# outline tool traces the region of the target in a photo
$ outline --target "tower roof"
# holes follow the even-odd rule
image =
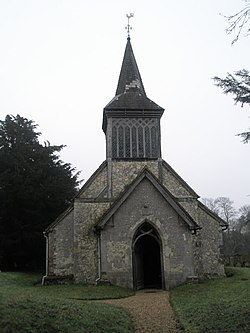
[[[118,83],[116,92],[116,96],[127,92],[139,92],[144,95],[146,96],[145,90],[142,81],[138,67],[135,59],[130,40],[130,37],[128,37],[125,51],[121,69]]]
[[[148,98],[145,91],[139,70],[136,61],[132,48],[130,37],[128,37],[119,78],[115,96],[106,106],[104,109],[103,118],[103,124],[102,128],[106,134],[107,122],[107,117],[112,115],[112,117],[133,117],[131,116],[137,117],[143,114],[143,116],[160,117],[164,111],[164,109]]]
[[[160,111],[161,113],[165,110],[162,108],[147,97],[136,61],[130,40],[130,37],[128,37],[121,69],[117,87],[115,96],[108,104],[104,109],[105,110],[151,110]]]

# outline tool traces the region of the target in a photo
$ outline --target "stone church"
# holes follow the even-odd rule
[[[44,232],[47,242],[47,260],[45,282],[52,276],[66,277],[71,276],[75,282],[92,284],[105,281],[115,285],[137,289],[148,288],[156,288],[169,289],[189,279],[223,276],[224,272],[221,249],[222,245],[222,230],[227,228],[227,224],[200,202],[196,193],[171,167],[161,156],[161,133],[160,122],[164,109],[147,97],[131,45],[130,37],[128,37],[115,97],[104,107],[102,128],[106,137],[106,159],[86,182],[74,199],[73,204]]]

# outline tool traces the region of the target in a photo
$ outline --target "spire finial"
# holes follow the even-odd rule
[[[128,21],[128,23],[126,27],[127,32],[128,36],[128,39],[130,39],[130,31],[132,28],[130,25],[130,20],[129,22],[130,18],[134,17],[134,14],[132,13],[129,14],[126,14]]]

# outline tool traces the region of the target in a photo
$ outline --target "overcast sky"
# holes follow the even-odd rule
[[[126,13],[133,13],[131,39],[133,49],[148,97],[166,110],[161,120],[162,140],[162,156],[201,197],[211,197],[226,196],[234,201],[236,208],[250,203],[250,144],[243,144],[236,134],[249,128],[249,106],[243,108],[235,105],[231,96],[223,95],[221,90],[215,86],[212,77],[216,76],[225,77],[228,72],[232,73],[243,68],[249,69],[249,47],[250,37],[242,37],[232,48],[231,43],[233,37],[226,35],[227,21],[222,15],[230,15],[241,9],[245,4],[243,0],[149,0],[104,1],[100,0],[0,0],[0,119],[3,120],[7,114],[20,115],[36,122],[42,135],[42,140],[49,140],[51,144],[67,144],[60,157],[81,172],[81,178],[87,180],[105,158],[105,136],[101,129],[103,108],[114,96],[126,43]]]

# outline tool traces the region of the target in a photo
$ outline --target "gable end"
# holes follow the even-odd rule
[[[190,230],[196,230],[201,228],[192,218],[180,205],[169,191],[161,185],[156,177],[145,167],[135,180],[130,184],[120,196],[113,204],[110,208],[103,216],[99,221],[95,227],[96,230],[104,228],[106,224],[122,204],[130,195],[134,190],[141,182],[143,179],[147,178],[151,183],[164,198],[173,208],[184,221],[188,226]]]

